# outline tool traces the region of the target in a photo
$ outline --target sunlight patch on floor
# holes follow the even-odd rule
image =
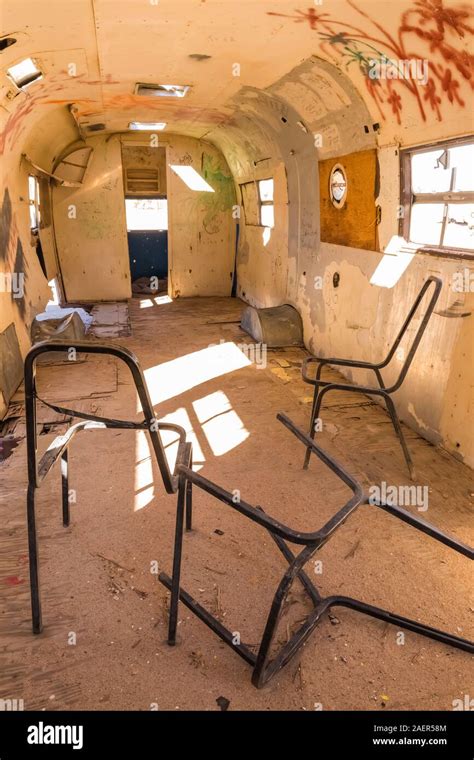
[[[160,364],[148,369],[144,373],[153,406],[175,397],[199,385],[228,373],[250,365],[250,361],[234,342],[227,342],[209,346],[202,350],[187,354],[176,359]]]
[[[249,437],[249,433],[238,415],[232,407],[228,398],[224,392],[218,391],[193,402],[193,407],[212,451],[215,456],[220,456],[228,452],[241,444]]]

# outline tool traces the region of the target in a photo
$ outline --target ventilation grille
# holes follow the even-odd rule
[[[159,173],[157,169],[131,168],[127,168],[125,174],[126,190],[126,194],[145,195],[159,193]]]

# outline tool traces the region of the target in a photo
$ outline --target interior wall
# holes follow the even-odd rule
[[[241,204],[241,219],[238,261],[238,294],[250,304],[268,307],[281,304],[285,300],[288,271],[288,196],[286,168],[284,162],[278,162],[272,168],[268,167],[239,178],[238,186],[243,183],[263,179],[274,178],[274,205],[275,227],[267,232],[261,226],[248,224],[245,217],[245,210]]]
[[[22,148],[19,144],[12,150],[2,153],[4,147],[0,145],[2,171],[0,173],[0,335],[12,324],[19,354],[24,357],[30,346],[30,325],[36,315],[41,312],[52,294],[43,273],[36,253],[35,244],[30,231],[30,224],[28,194],[28,174],[34,170],[22,157]],[[7,380],[0,389],[0,419],[4,416],[11,394],[11,388],[16,386],[20,381],[19,366],[14,355],[0,357],[3,364],[2,373]],[[3,112],[0,116],[0,129],[7,115]],[[9,288],[9,283],[13,283],[13,288]]]
[[[454,293],[452,286],[454,273],[474,270],[468,259],[455,260],[419,253],[406,262],[406,269],[395,262],[399,274],[381,286],[369,282],[379,263],[385,258],[384,267],[396,257],[399,215],[399,145],[424,144],[426,131],[420,126],[392,144],[384,144],[364,104],[343,73],[313,57],[262,94],[243,89],[240,96],[241,113],[233,119],[239,130],[214,131],[211,137],[221,144],[238,183],[252,176],[263,179],[258,163],[270,155],[265,175],[275,177],[275,199],[281,198],[285,174],[289,204],[286,222],[277,222],[266,251],[258,235],[242,221],[238,260],[239,295],[252,305],[263,307],[288,302],[302,313],[305,345],[316,355],[360,358],[373,361],[381,359],[400,327],[425,279],[434,273],[444,281],[438,311],[448,310],[448,316],[434,315],[409,373],[396,399],[401,418],[428,439],[442,446],[473,467],[474,457],[472,390],[474,383],[474,366],[467,347],[472,338],[472,293]],[[324,220],[325,208],[320,194],[326,193],[326,181],[320,178],[336,161],[367,167],[367,155],[370,159],[370,188],[358,193],[357,169],[351,175],[347,202],[352,211],[351,225],[332,225]],[[286,293],[277,267],[269,265],[281,250],[287,274]],[[469,115],[459,106],[458,134],[469,133]],[[326,236],[337,235],[337,241],[346,245],[321,242],[324,228]],[[339,288],[332,288],[333,273],[341,275]],[[452,306],[461,302],[465,318]],[[246,114],[253,115],[252,127],[245,122]],[[364,236],[360,230],[366,222],[370,231]],[[400,369],[400,359],[396,359],[392,372]],[[453,135],[438,129],[446,138]],[[376,221],[376,206],[381,212]]]
[[[234,272],[236,227],[233,211],[236,202],[235,187],[229,167],[220,150],[206,141],[178,135],[166,136],[160,141],[167,146],[168,171],[167,175],[168,217],[169,292],[172,297],[211,296],[230,296]],[[191,166],[215,192],[193,191],[170,167],[174,165]]]
[[[365,361],[378,362],[385,357],[421,287],[430,274],[439,277],[444,281],[441,295],[405,381],[394,397],[401,419],[434,443],[442,445],[470,465],[474,466],[474,445],[472,433],[474,426],[474,411],[472,403],[474,380],[474,364],[472,356],[472,324],[474,305],[474,293],[459,294],[453,290],[453,274],[464,271],[465,263],[424,254],[414,255],[405,271],[392,288],[370,284],[370,280],[383,260],[394,259],[394,255],[322,243],[319,255],[308,267],[306,281],[302,282],[297,303],[303,319],[305,342],[313,355],[358,358]],[[389,372],[383,373],[387,384],[394,381],[401,369],[409,342],[420,323],[421,311],[401,348],[392,361]],[[343,371],[350,379],[362,384],[373,384],[373,376],[362,371]],[[314,288],[315,278],[322,278],[323,288]],[[462,301],[463,309],[451,309],[456,301]],[[334,273],[339,275],[338,288],[333,286]],[[474,277],[473,265],[468,267]]]
[[[295,68],[265,91],[244,86],[235,99],[237,109],[231,123],[215,128],[208,137],[221,148],[228,162],[237,185],[254,180],[274,177],[275,226],[265,246],[264,228],[248,225],[242,208],[237,261],[237,294],[253,305],[260,307],[272,306],[285,301],[296,302],[300,278],[305,276],[306,262],[316,255],[320,240],[320,200],[318,156],[328,159],[341,153],[356,153],[375,149],[375,133],[364,128],[371,120],[367,108],[348,78],[332,65],[314,56]]]
[[[167,135],[159,140],[159,147],[166,147],[168,164],[165,184],[168,201],[168,228],[169,286],[171,297],[196,296],[230,296],[234,268],[235,246],[235,223],[232,212],[235,201],[235,189],[230,171],[220,151],[214,146],[191,137]],[[56,241],[67,301],[102,301],[127,299],[131,294],[130,272],[126,226],[121,148],[128,150],[145,145],[143,136],[108,135],[88,138],[87,142],[94,150],[81,188],[53,187],[53,210]],[[194,191],[171,169],[170,165],[191,166],[212,188],[214,192]],[[70,218],[71,208],[76,217]]]
[[[130,273],[126,229],[120,136],[90,137],[87,142],[93,149],[82,186],[72,188],[59,185],[54,186],[52,194],[54,225],[57,250],[67,302],[122,300],[131,297]]]

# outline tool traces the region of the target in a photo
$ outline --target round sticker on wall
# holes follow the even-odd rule
[[[345,202],[347,194],[347,180],[344,168],[339,164],[335,164],[331,171],[329,181],[330,198],[334,206],[341,208]]]

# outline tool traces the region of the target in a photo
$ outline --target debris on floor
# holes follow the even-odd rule
[[[126,337],[131,334],[131,329],[128,304],[125,302],[116,302],[114,303],[106,303],[94,305],[91,311],[91,316],[93,320],[90,331],[96,338],[107,340],[111,338]]]
[[[140,277],[133,281],[132,286],[132,295],[136,296],[147,295],[151,295],[155,296],[160,295],[167,294],[168,290],[168,277],[160,278],[156,283],[157,277]]]
[[[32,343],[36,343],[45,340],[52,339],[69,340],[73,341],[78,340],[83,340],[86,336],[88,328],[92,322],[92,318],[84,312],[87,317],[87,322],[78,312],[84,310],[74,310],[66,309],[61,311],[68,312],[64,316],[58,317],[44,317],[44,315],[38,315],[32,323],[31,330]]]
[[[18,438],[11,434],[4,436],[0,435],[0,462],[4,461],[11,455],[13,451],[19,444],[22,438]]]
[[[268,308],[256,308],[248,305],[243,311],[241,319],[241,328],[258,342],[264,344],[268,347],[303,346],[303,328],[300,313],[288,303],[281,306]]]

